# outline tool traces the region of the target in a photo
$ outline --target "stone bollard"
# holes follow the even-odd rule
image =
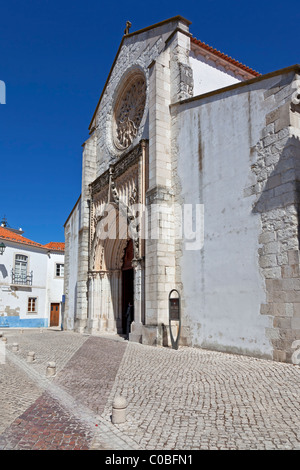
[[[7,339],[4,335],[2,338],[2,341],[6,343],[7,341]]]
[[[52,377],[56,375],[56,363],[54,362],[48,362],[48,364],[46,370],[46,375],[47,377],[51,377],[52,375]]]
[[[35,352],[31,352],[33,351],[27,353],[27,362],[31,363],[34,362],[35,362]]]
[[[124,423],[126,420],[126,413],[127,403],[125,398],[120,396],[117,396],[114,400],[112,410],[112,422],[113,424],[117,424]]]
[[[17,352],[19,351],[19,347],[18,343],[13,343],[12,347],[12,351]]]

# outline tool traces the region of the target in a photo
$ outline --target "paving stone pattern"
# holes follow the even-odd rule
[[[10,330],[4,333],[8,338],[6,363],[0,365],[0,400],[1,412],[0,435],[0,449],[101,449],[179,450],[202,449],[300,449],[300,366],[191,348],[181,348],[177,351],[165,348],[147,346],[110,337],[85,336],[75,333],[46,330],[42,333],[34,330],[24,331]],[[115,397],[120,394],[126,398],[128,403],[126,423],[117,425],[111,423],[112,404]],[[57,360],[57,375],[51,379],[45,376],[47,361]],[[26,363],[26,354],[29,349],[37,353],[37,361],[33,364]],[[13,342],[19,342],[20,352],[12,352]]]
[[[91,441],[93,437],[89,428],[83,425],[80,421],[75,419],[60,406],[59,402],[46,393],[44,393],[18,418],[12,424],[0,438],[0,447],[6,450],[88,450]]]
[[[34,383],[28,380],[27,375],[12,363],[8,361],[4,364],[0,364],[0,408],[1,412],[0,429],[0,435],[10,423],[30,406],[42,393],[42,389]]]
[[[121,360],[126,348],[127,343],[94,337],[90,337],[74,355],[67,365],[58,375],[56,381],[73,396],[77,400],[83,403],[96,413],[100,415],[103,411],[107,400],[115,379]]]
[[[129,404],[127,423],[116,426],[136,440],[143,449],[291,449],[300,448],[300,432],[299,428],[300,412],[300,368],[297,366],[246,357],[189,348],[183,348],[176,351],[130,343],[123,358],[106,410],[107,420],[114,395],[118,392],[126,398]]]

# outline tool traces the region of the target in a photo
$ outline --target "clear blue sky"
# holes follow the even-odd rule
[[[5,215],[11,227],[23,227],[25,237],[44,244],[51,241],[64,241],[63,226],[81,191],[81,146],[88,136],[88,127],[121,40],[127,19],[132,23],[131,32],[180,14],[192,22],[190,32],[197,38],[263,74],[295,64],[300,62],[299,37],[298,33],[300,16],[299,1],[292,0],[288,2],[263,0],[241,1],[176,1],[154,0],[150,2],[134,1],[123,2],[49,0],[10,0],[0,3],[0,79],[6,83],[6,104],[0,106],[1,203],[0,208],[0,217]]]

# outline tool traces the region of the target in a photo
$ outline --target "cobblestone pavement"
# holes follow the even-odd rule
[[[11,330],[3,331],[7,339],[5,363],[0,365],[0,449],[26,449],[157,450],[250,449],[300,449],[300,366],[192,348],[180,348],[176,351],[171,349],[150,347],[135,343],[129,343],[117,337],[97,337],[62,331],[44,330]],[[128,402],[126,423],[113,425],[111,421],[112,402],[117,395],[123,395]],[[57,374],[53,377],[46,377],[46,368],[48,361],[55,361]],[[36,361],[32,363],[25,362],[28,350],[36,352]],[[19,352],[12,352],[13,343],[19,343]]]

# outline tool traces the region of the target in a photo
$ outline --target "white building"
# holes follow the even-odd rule
[[[65,224],[66,258],[65,292],[66,296],[65,327],[92,333],[125,333],[126,310],[129,302],[134,303],[134,319],[129,339],[151,345],[170,345],[169,324],[170,314],[169,293],[176,288],[181,298],[181,317],[180,344],[290,361],[295,343],[300,337],[299,216],[300,143],[300,69],[298,65],[263,75],[194,38],[190,32],[190,22],[179,16],[134,32],[126,30],[89,126],[89,136],[83,146],[82,180],[81,195]],[[142,211],[137,205],[145,209],[146,236],[142,233],[140,218]],[[116,228],[121,222],[121,229],[116,237]]]
[[[62,319],[63,284],[64,278],[64,243],[58,243],[52,242],[46,245],[39,244],[24,237],[21,230],[12,229],[6,226],[0,226],[0,245],[4,243],[4,250],[2,256],[0,253],[0,328],[7,327],[37,327],[60,326]]]

